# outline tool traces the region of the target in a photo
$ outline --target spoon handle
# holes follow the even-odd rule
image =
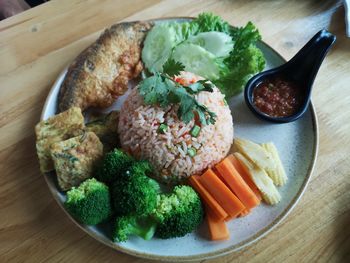
[[[293,77],[296,81],[305,83],[307,86],[311,86],[320,67],[324,59],[330,48],[334,43],[336,39],[334,35],[324,29],[315,34],[314,37],[288,62],[289,66],[289,72],[293,72]]]
[[[344,0],[345,14],[346,31],[347,38],[348,37],[350,37],[350,0]]]

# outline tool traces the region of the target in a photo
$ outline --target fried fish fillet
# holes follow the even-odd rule
[[[60,90],[58,108],[60,112],[68,109],[73,106],[79,107],[84,110],[90,107],[97,107],[104,108],[109,106],[114,102],[115,98],[125,93],[127,86],[129,80],[138,76],[143,68],[141,61],[141,46],[146,34],[152,26],[152,23],[144,22],[124,22],[115,25],[105,30],[98,40],[81,53],[70,66]]]
[[[94,165],[102,158],[103,152],[103,146],[97,136],[92,132],[87,132],[82,135],[63,141],[52,144],[50,149],[56,172],[59,186],[62,190],[66,191],[70,189],[74,186],[78,186],[84,180],[92,176]]]
[[[61,113],[53,116],[45,120],[40,122],[35,126],[37,155],[38,155],[40,165],[40,169],[42,173],[48,172],[54,169],[53,164],[50,153],[50,148],[51,144],[65,140],[78,135],[83,134],[85,127],[84,122],[84,118],[82,114],[81,109],[77,107],[73,107],[68,110]]]

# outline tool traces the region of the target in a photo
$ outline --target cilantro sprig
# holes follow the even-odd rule
[[[194,95],[202,91],[213,92],[213,84],[206,80],[201,80],[187,86],[185,86],[173,80],[174,77],[180,74],[180,72],[184,70],[184,65],[171,59],[169,59],[163,66],[163,72],[153,72],[153,75],[141,81],[138,87],[138,91],[143,98],[146,105],[154,105],[158,104],[164,108],[171,104],[178,104],[179,108],[177,113],[180,120],[186,123],[188,123],[195,118],[195,113],[198,117],[200,122],[205,125],[214,124],[216,120],[216,114],[208,109],[205,105],[201,104],[195,99]]]

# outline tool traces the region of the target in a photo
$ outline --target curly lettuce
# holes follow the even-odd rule
[[[222,75],[217,79],[213,81],[215,85],[219,87],[226,97],[230,97],[236,95],[241,92],[245,85],[252,76],[257,73],[263,70],[265,66],[265,60],[263,54],[260,49],[252,45],[246,48],[239,51],[239,57],[234,51],[224,62],[228,69],[222,72]]]
[[[265,59],[261,50],[256,45],[257,41],[261,40],[261,37],[257,28],[249,21],[246,26],[241,28],[232,28],[230,35],[231,35],[234,41],[233,49],[227,58],[223,62],[228,69],[223,71],[221,75],[217,80],[213,80],[214,82],[228,98],[241,92],[248,80],[255,74],[263,70],[265,66]]]
[[[226,33],[230,36],[231,29],[232,27],[225,21],[222,18],[211,13],[200,13],[198,17],[193,20],[189,22],[177,23],[172,23],[168,24],[175,29],[176,33],[177,42],[179,43],[186,40],[191,36],[197,35],[198,33],[205,32],[209,32],[214,31]]]
[[[255,74],[263,70],[265,66],[265,59],[261,50],[255,45],[262,38],[257,28],[252,22],[248,22],[245,27],[233,27],[227,22],[222,19],[222,18],[211,13],[202,13],[195,19],[190,22],[180,23],[174,23],[175,29],[176,29],[178,42],[184,41],[190,37],[199,33],[215,31],[225,33],[231,36],[234,44],[233,48],[228,57],[221,61],[220,64],[221,69],[220,77],[216,79],[211,79],[228,98],[241,92],[248,80]]]

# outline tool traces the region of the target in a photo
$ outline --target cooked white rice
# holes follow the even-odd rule
[[[178,105],[169,106],[164,109],[157,106],[144,105],[143,100],[136,87],[130,94],[124,103],[121,110],[118,128],[122,148],[130,153],[137,159],[144,159],[150,161],[159,172],[159,180],[166,183],[179,181],[194,174],[199,174],[205,169],[214,165],[227,155],[233,140],[233,123],[231,113],[229,108],[224,101],[224,96],[216,87],[212,93],[206,92],[199,93],[196,97],[199,103],[206,105],[210,110],[216,113],[217,117],[214,125],[202,125],[200,132],[197,138],[191,136],[190,132],[194,125],[194,120],[187,124],[179,120],[177,116]],[[158,132],[158,128],[161,123],[165,123],[168,127],[167,131],[163,134]],[[194,157],[190,157],[187,152],[189,147],[195,148],[197,152]]]

